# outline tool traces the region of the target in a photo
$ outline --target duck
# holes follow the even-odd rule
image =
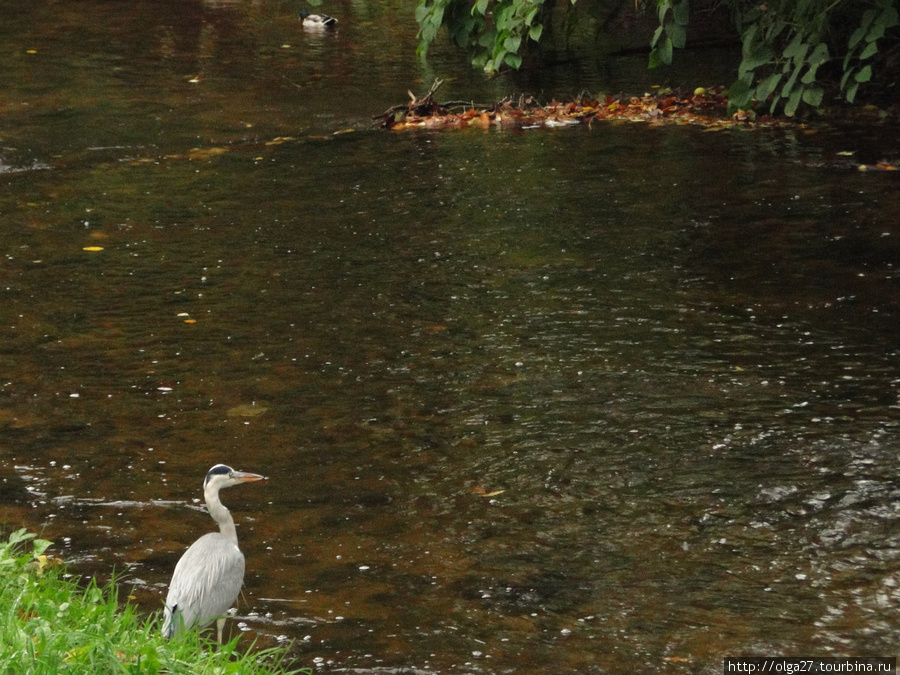
[[[317,29],[334,28],[338,22],[337,19],[324,14],[313,14],[304,8],[300,12],[303,28]]]

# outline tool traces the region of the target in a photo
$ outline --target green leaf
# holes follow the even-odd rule
[[[827,46],[823,41],[814,48],[813,52],[809,55],[808,60],[811,66],[817,67],[830,59],[829,51]]]
[[[739,75],[743,75],[750,72],[763,65],[769,64],[774,58],[775,54],[767,45],[760,45],[757,51],[745,54],[739,66]]]
[[[875,9],[869,9],[864,12],[861,19],[860,24],[860,28],[864,31],[869,28],[875,17],[877,13]]]
[[[478,0],[475,4],[472,9],[472,14],[478,13],[485,17],[489,0]]]
[[[670,65],[672,61],[673,44],[671,39],[667,36],[659,47],[659,58],[663,64]]]
[[[732,84],[727,93],[729,101],[729,110],[741,109],[748,105],[752,98],[754,90],[752,87],[752,76],[748,77],[740,77]]]
[[[658,9],[658,15],[659,23],[662,24],[665,22],[666,15],[672,7],[671,0],[659,0]]]
[[[848,49],[853,50],[860,41],[865,36],[866,32],[866,27],[860,25],[851,35],[848,42]]]
[[[853,73],[855,69],[851,68],[846,70],[845,70],[840,82],[840,90],[843,91],[849,78]]]
[[[674,11],[673,13],[675,22],[680,26],[687,26],[689,22],[689,0],[682,0],[674,6]]]
[[[773,96],[772,102],[770,108],[770,114],[774,115],[778,106],[782,99],[781,95],[777,93]]]
[[[766,31],[765,42],[770,44],[773,43],[780,33],[788,26],[787,22],[783,21],[777,21]]]
[[[534,24],[529,30],[529,38],[536,42],[539,41],[542,34],[543,27],[542,24]]]
[[[885,32],[885,25],[879,22],[875,22],[870,28],[865,37],[866,41],[870,43],[882,38]]]
[[[666,27],[666,32],[670,39],[674,48],[684,48],[686,41],[686,32],[683,26],[670,22]]]
[[[742,47],[742,53],[745,58],[756,50],[754,43],[755,38],[758,28],[758,24],[753,24],[741,35]]]
[[[859,82],[853,81],[847,89],[845,96],[846,102],[853,103],[859,86]]]
[[[787,116],[792,116],[795,114],[801,100],[803,92],[803,87],[794,90],[789,97],[784,111]]]
[[[517,55],[521,42],[521,37],[517,35],[506,38],[503,43],[504,47],[507,51]]]
[[[859,56],[859,60],[864,60],[869,58],[878,52],[877,42],[872,42],[867,44],[865,48]]]
[[[781,92],[781,96],[786,98],[794,94],[793,89],[800,72],[800,68],[795,68],[793,72],[788,80],[785,84]],[[796,91],[801,91],[801,88]]]
[[[804,55],[808,49],[808,44],[804,43],[802,35],[798,33],[783,51],[783,56],[786,58],[794,58],[802,52]]]
[[[871,65],[866,65],[856,74],[854,79],[859,83],[869,82],[871,78],[872,72]]]
[[[524,23],[528,26],[532,26],[535,18],[540,10],[540,6],[533,6],[528,12],[525,17]]]
[[[36,557],[44,554],[47,549],[52,546],[52,542],[44,539],[36,538],[33,542],[34,549],[33,554]]]
[[[803,84],[809,85],[816,81],[816,74],[818,66],[811,66],[803,76],[800,80]]]
[[[22,542],[35,538],[35,535],[27,532],[26,528],[22,528],[10,534],[8,541],[9,545],[15,545]]]
[[[807,54],[809,50],[809,44],[804,42],[800,46],[798,50],[793,57],[794,64],[798,67],[802,66],[806,59]]]
[[[770,95],[774,92],[784,75],[780,73],[774,73],[764,80],[757,86],[755,96],[760,101],[764,101],[768,99]]]
[[[522,63],[522,57],[517,54],[507,53],[504,57],[505,63],[514,69],[518,70]]]
[[[824,91],[821,87],[816,86],[812,87],[808,87],[803,90],[802,98],[805,103],[813,107],[819,107],[823,99]]]
[[[660,24],[657,28],[651,41],[651,47],[655,47],[659,39],[663,34],[664,30],[664,26]]]

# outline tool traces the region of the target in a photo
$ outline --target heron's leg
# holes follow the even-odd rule
[[[224,617],[216,620],[217,631],[217,635],[218,643],[222,644],[223,631],[225,624],[226,620]]]

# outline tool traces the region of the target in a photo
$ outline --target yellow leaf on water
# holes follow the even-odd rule
[[[255,417],[263,414],[268,411],[268,406],[263,404],[253,403],[255,404],[244,404],[233,407],[227,411],[228,416],[249,417]]]
[[[483,497],[490,497],[498,495],[504,493],[505,489],[496,490],[488,492],[485,488],[480,487],[476,487],[473,490],[478,496]]]
[[[85,251],[92,252],[96,252],[104,250],[103,247],[97,246],[87,246],[82,248]]]
[[[26,53],[31,54],[36,54],[37,52],[37,50],[31,49],[27,50],[26,49]]]
[[[192,324],[196,323],[196,319],[186,319],[185,318],[184,323],[188,324]]]
[[[189,151],[188,156],[191,159],[203,159],[227,153],[229,149],[222,147],[210,147],[208,148],[194,148]]]

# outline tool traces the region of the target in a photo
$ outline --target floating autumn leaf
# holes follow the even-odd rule
[[[268,406],[258,403],[254,403],[252,404],[243,404],[233,407],[227,411],[228,416],[245,417],[255,417],[261,415],[268,411]]]
[[[492,497],[504,493],[505,489],[496,490],[488,492],[485,488],[481,487],[474,487],[473,492],[477,495],[481,497]]]
[[[191,159],[204,159],[227,153],[229,149],[221,147],[211,147],[209,148],[194,148],[189,151],[188,156]]]
[[[185,318],[184,323],[189,324],[194,324],[198,321],[195,319],[186,319]]]
[[[286,142],[294,140],[294,137],[278,137],[266,142],[265,145],[269,146],[282,144]]]
[[[82,248],[84,249],[82,250],[89,252],[94,252],[103,251],[104,249],[103,247],[97,246],[87,246]]]

